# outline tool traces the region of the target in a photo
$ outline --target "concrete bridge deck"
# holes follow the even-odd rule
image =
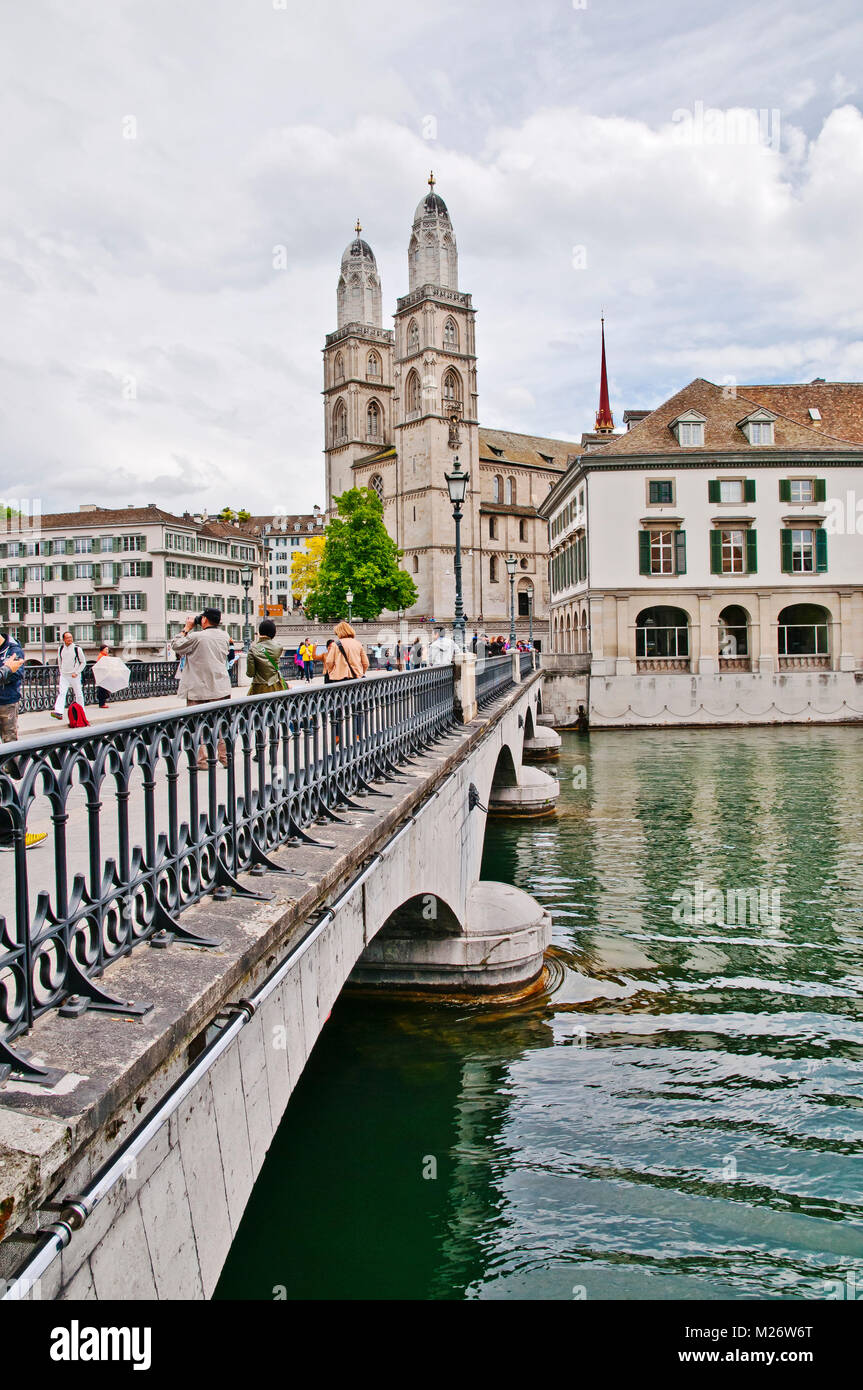
[[[153,1004],[149,1012],[133,1019],[92,1012],[64,1018],[55,1010],[42,1015],[18,1044],[63,1075],[50,1089],[12,1078],[0,1087],[0,1274],[8,1280],[17,1273],[33,1248],[21,1236],[44,1230],[118,1153],[123,1171],[40,1278],[42,1298],[199,1298],[211,1295],[256,1178],[294,1086],[342,987],[376,935],[393,935],[396,961],[406,935],[426,933],[413,956],[422,975],[425,948],[455,950],[462,977],[480,977],[497,951],[499,984],[522,978],[525,958],[541,959],[549,924],[532,900],[515,889],[478,884],[486,816],[494,782],[518,780],[524,739],[535,727],[541,674],[535,673],[377,788],[384,796],[356,796],[358,807],[308,832],[323,843],[273,849],[269,858],[290,874],[242,875],[243,886],[266,895],[266,901],[204,899],[182,912],[183,927],[220,942],[214,951],[174,942],[163,950],[142,945],[110,966],[100,983],[118,997]],[[124,1144],[182,1083],[186,1085],[169,1118],[129,1160],[123,1157]],[[237,1011],[237,1001],[250,998],[285,960],[284,974],[258,1010]],[[226,1024],[238,1028],[236,1037],[192,1085],[189,1068],[206,1062]]]

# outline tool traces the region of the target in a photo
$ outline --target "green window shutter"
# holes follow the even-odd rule
[[[822,573],[827,571],[828,566],[827,553],[827,533],[823,528],[819,528],[815,533],[816,567],[816,572]]]
[[[814,502],[826,502],[826,479],[814,479]]]
[[[145,611],[147,607],[147,599],[146,594],[141,593],[140,597],[141,601],[141,611]]]
[[[639,570],[640,574],[651,574],[650,537],[650,533],[643,529],[639,534]]]
[[[713,574],[722,574],[722,532],[716,528],[710,531],[710,572]]]
[[[147,540],[146,535],[142,535],[138,537],[139,544],[138,548],[142,550],[146,550],[147,546]]]
[[[746,533],[746,567],[748,573],[757,573],[757,532],[753,529],[749,529]]]
[[[65,553],[68,555],[72,555],[75,553],[74,548],[74,542],[71,538],[65,541]]]
[[[744,479],[744,499],[747,503],[756,501],[756,479]]]
[[[74,596],[70,595],[68,598],[68,611],[71,615],[75,610],[75,601]]]
[[[678,574],[686,574],[686,536],[685,531],[681,530],[675,533],[675,572]]]
[[[101,538],[97,536],[93,538],[92,543],[92,553],[96,554],[100,553],[101,547]]]
[[[153,567],[151,561],[145,561],[142,565],[142,575],[145,577],[152,577]]]
[[[720,503],[720,484],[719,480],[708,480],[708,499],[710,503]]]
[[[781,479],[779,482],[779,500],[782,502],[790,502],[791,498],[791,489],[790,480],[786,479]]]
[[[114,552],[119,552],[121,549],[121,537],[114,537],[112,543],[112,548]]]
[[[781,561],[781,569],[783,573],[792,573],[792,531],[788,528],[783,528],[780,533]]]

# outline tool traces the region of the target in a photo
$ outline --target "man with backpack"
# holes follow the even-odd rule
[[[62,633],[62,642],[59,648],[57,661],[59,673],[58,694],[51,717],[62,720],[66,704],[68,692],[72,691],[74,702],[83,707],[84,699],[81,678],[87,663],[82,648],[74,642],[73,634],[69,631]]]

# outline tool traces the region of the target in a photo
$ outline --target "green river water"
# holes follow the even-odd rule
[[[342,996],[315,1048],[266,1161],[222,1276],[217,1298],[601,1299],[834,1298],[850,1285],[863,1294],[863,1010],[863,734],[858,729],[788,729],[643,732],[563,736],[559,814],[545,822],[488,825],[482,877],[516,883],[553,910],[554,935],[547,992],[514,1008],[426,1007]],[[740,902],[717,893],[765,890]]]

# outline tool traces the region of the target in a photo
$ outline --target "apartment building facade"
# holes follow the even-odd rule
[[[10,518],[0,536],[0,624],[23,645],[27,659],[53,661],[63,632],[68,629],[90,657],[104,641],[129,657],[154,661],[171,656],[167,644],[181,629],[187,616],[209,606],[220,608],[231,639],[242,642],[244,598],[248,591],[250,621],[254,621],[261,586],[262,550],[258,540],[225,523],[166,512],[155,505],[114,509],[85,504],[76,512],[48,514],[31,518]]]
[[[291,567],[293,556],[307,552],[310,540],[324,535],[326,518],[319,507],[315,507],[312,514],[256,516],[241,524],[241,529],[255,538],[262,547],[263,559],[260,610],[278,618],[288,615],[296,605],[291,586]]]

